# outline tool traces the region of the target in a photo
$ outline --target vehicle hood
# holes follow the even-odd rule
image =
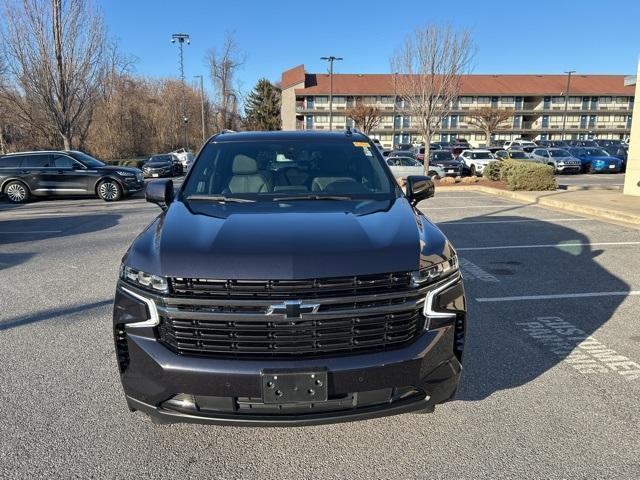
[[[457,160],[448,160],[438,161],[434,160],[430,162],[430,165],[432,165],[451,168],[460,167],[462,163],[463,162],[461,162]]]
[[[591,156],[593,157],[588,157],[588,160],[592,162],[596,161],[597,162],[603,162],[608,165],[611,164],[618,164],[622,161],[621,160],[615,157],[603,156]]]
[[[153,168],[164,168],[173,166],[171,161],[160,161],[158,162],[148,162],[143,165],[143,169],[144,167]]]
[[[193,201],[189,206],[178,199],[140,234],[123,260],[127,265],[153,274],[171,277],[194,277],[224,279],[302,279],[410,271],[447,256],[450,247],[443,234],[422,216],[416,216],[405,197],[391,201],[375,202],[371,208],[347,209],[343,204],[359,202],[300,201],[276,204],[261,202],[249,204],[205,204]]]

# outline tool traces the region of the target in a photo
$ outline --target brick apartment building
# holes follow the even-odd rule
[[[533,75],[468,75],[463,77],[461,94],[450,115],[443,119],[437,140],[447,141],[456,138],[466,138],[474,146],[486,144],[486,137],[480,129],[467,123],[467,116],[474,109],[486,106],[515,109],[509,126],[495,135],[493,141],[511,140],[516,138],[537,139],[561,139],[565,105],[566,75]],[[626,139],[630,132],[635,90],[633,85],[625,85],[624,75],[586,75],[574,74],[570,81],[565,139],[604,138]],[[370,135],[378,139],[389,149],[393,144],[421,141],[414,122],[404,109],[403,101],[396,99],[394,74],[333,74],[333,130],[344,129],[352,123],[345,113],[348,108],[358,102],[377,106],[384,113],[380,124]],[[282,129],[287,130],[329,130],[329,102],[330,80],[327,73],[307,73],[302,64],[282,73]]]

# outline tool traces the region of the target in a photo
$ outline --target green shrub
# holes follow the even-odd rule
[[[511,190],[542,191],[551,190],[555,190],[557,186],[553,171],[553,167],[532,162],[513,162],[516,164],[503,167],[501,174],[505,177],[507,184],[507,188]],[[505,175],[505,169],[507,169],[507,173]]]
[[[502,169],[504,161],[491,161],[485,168],[483,172],[483,177],[492,180],[496,180],[494,181],[500,180],[500,173]]]
[[[499,174],[499,180],[504,181],[508,181],[508,178],[511,174],[514,171],[522,164],[527,164],[524,162],[513,160],[504,160],[501,162],[501,166]]]

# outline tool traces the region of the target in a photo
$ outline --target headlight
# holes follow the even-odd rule
[[[116,171],[117,174],[123,176],[133,176],[136,175],[132,173],[127,171]]]
[[[457,255],[453,254],[448,260],[422,269],[412,273],[412,284],[415,286],[421,286],[426,284],[433,283],[450,275],[456,272],[459,268]]]
[[[168,292],[168,283],[165,277],[149,274],[139,270],[126,266],[121,266],[120,274],[120,278],[136,285],[162,292]]]

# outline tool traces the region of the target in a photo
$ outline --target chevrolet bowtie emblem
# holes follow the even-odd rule
[[[266,315],[283,315],[287,318],[301,318],[301,314],[306,313],[316,313],[319,308],[320,304],[306,304],[299,301],[284,301],[282,304],[271,305],[267,308]]]

